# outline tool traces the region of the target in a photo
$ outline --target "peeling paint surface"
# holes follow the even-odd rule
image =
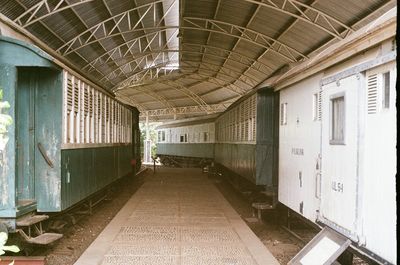
[[[14,175],[15,169],[14,167],[15,163],[15,157],[14,153],[15,147],[15,123],[13,122],[6,129],[7,131],[5,136],[8,140],[1,149],[0,154],[0,217],[8,217],[10,211],[15,208],[15,179]],[[14,66],[4,65],[0,61],[0,86],[3,90],[3,96],[2,100],[7,101],[9,105],[7,109],[6,114],[10,116],[12,121],[15,121],[15,87],[16,69]],[[1,112],[5,114],[5,111]]]
[[[5,209],[3,208],[7,205],[8,197],[8,178],[7,180],[8,172],[8,164],[7,153],[4,149],[4,151],[0,151],[1,152],[0,159],[0,168],[1,172],[0,177],[0,187],[1,191],[0,198],[0,209]]]
[[[49,169],[46,171],[46,175],[44,183],[44,193],[47,193],[49,197],[49,204],[50,208],[54,208],[59,209],[61,208],[61,202],[60,198],[61,192],[61,183],[60,174],[59,170]],[[60,154],[59,148],[60,144],[59,137],[56,136],[56,133],[49,133],[46,128],[42,127],[42,138],[45,139],[47,135],[51,134],[49,147],[47,150],[47,154],[51,161],[57,161]],[[56,127],[54,121],[51,126],[51,132],[57,132]]]

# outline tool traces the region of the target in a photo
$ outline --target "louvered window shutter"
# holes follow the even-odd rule
[[[367,77],[367,113],[370,114],[376,114],[377,110],[378,84],[378,78],[377,74],[374,74]]]

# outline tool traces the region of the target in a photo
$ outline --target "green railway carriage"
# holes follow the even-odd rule
[[[2,110],[2,114],[10,116],[12,122],[1,135],[0,166],[0,219],[14,229],[18,218],[33,212],[59,212],[67,209],[105,187],[124,175],[137,170],[140,166],[139,128],[138,124],[139,114],[137,109],[120,103],[111,96],[97,89],[87,81],[60,66],[48,55],[34,46],[18,40],[0,36],[0,86],[3,92],[3,102],[9,102],[10,108]]]
[[[276,197],[277,195],[278,176],[277,172],[278,166],[278,111],[279,93],[274,93],[272,89],[264,88],[266,89],[260,89],[243,97],[233,104],[221,115],[215,121],[216,138],[215,149],[215,161],[222,169],[226,169],[234,173],[241,179],[245,179],[251,184],[265,188],[271,194]]]
[[[277,201],[278,179],[278,153],[279,93],[275,92],[269,88],[263,88],[248,94],[234,103],[222,114],[204,119],[199,118],[186,121],[165,123],[157,128],[158,134],[157,153],[161,160],[168,162],[167,158],[178,160],[193,158],[209,159],[214,161],[219,171],[229,171],[235,182],[239,182],[242,186],[247,184],[253,188],[263,190]]]

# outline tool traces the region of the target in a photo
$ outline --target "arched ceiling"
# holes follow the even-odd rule
[[[293,65],[303,61],[332,44],[344,38],[398,4],[395,0],[162,0],[155,1],[145,0],[1,0],[0,12],[20,27],[25,29],[38,38],[96,84],[113,93],[122,101],[135,106],[155,119],[166,119],[208,114],[222,111],[237,99],[288,65]]]

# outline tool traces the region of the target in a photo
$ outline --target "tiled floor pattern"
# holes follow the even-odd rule
[[[278,264],[265,247],[251,231],[227,202],[208,178],[198,169],[173,169],[161,168],[155,175],[150,176],[110,224],[75,264],[79,265],[98,264],[105,265],[124,264],[151,265],[155,264],[198,265],[233,265]]]

